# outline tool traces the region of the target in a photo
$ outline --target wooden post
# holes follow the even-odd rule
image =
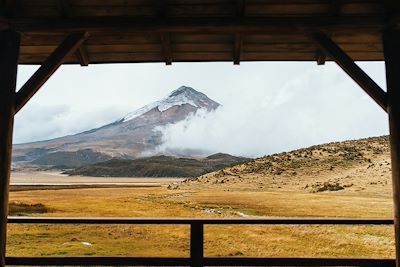
[[[164,57],[165,59],[165,64],[168,65],[172,65],[172,50],[170,34],[168,33],[166,33],[161,35],[162,48]]]
[[[237,34],[234,34],[233,56],[233,61],[234,65],[240,65],[241,57],[243,48],[243,35],[239,33],[235,33]],[[245,0],[236,0],[236,17],[240,19],[244,17],[245,15],[245,11],[246,5]]]
[[[234,51],[233,55],[234,59],[234,65],[240,65],[241,55],[242,53],[243,39],[241,34],[235,34],[234,39]]]
[[[387,87],[387,97],[389,121],[390,139],[391,158],[394,210],[395,246],[396,244],[396,266],[400,267],[400,31],[395,29],[389,29],[383,32],[383,42],[386,73]]]
[[[204,263],[204,227],[203,223],[199,221],[196,221],[191,223],[191,228],[190,226],[191,233],[190,240],[190,249],[191,267],[202,267]]]
[[[18,62],[20,37],[19,34],[11,30],[0,31],[0,267],[5,267],[6,239],[8,207],[9,183],[10,177],[11,159],[12,145],[13,125],[15,110],[14,105],[14,101],[16,86],[16,78]]]

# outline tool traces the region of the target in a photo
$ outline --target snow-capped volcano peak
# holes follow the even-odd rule
[[[220,104],[212,100],[202,93],[197,91],[190,87],[182,86],[177,89],[173,91],[165,98],[161,100],[151,103],[128,114],[121,119],[122,122],[126,122],[142,115],[156,108],[161,112],[163,112],[175,106],[190,105],[196,109],[202,109],[213,110],[217,108]]]
[[[83,155],[90,158],[90,161],[94,163],[99,161],[104,154],[108,157],[138,157],[143,156],[143,153],[153,153],[164,141],[163,137],[164,133],[163,128],[165,126],[177,123],[186,119],[200,110],[211,111],[217,109],[220,105],[206,96],[206,95],[186,86],[181,86],[160,100],[145,106],[128,114],[120,119],[103,126],[83,132],[50,140],[27,144],[19,146],[19,150],[16,155],[24,161],[31,161],[44,157],[41,162],[45,162],[50,165],[59,165],[60,159],[69,161],[76,162],[77,155]],[[177,155],[181,155],[182,151],[171,152]],[[72,153],[69,157],[65,153]],[[78,151],[86,151],[84,154]]]
[[[203,94],[190,87],[184,86],[182,86],[177,89],[176,89],[170,93],[168,97],[173,97],[181,95],[199,94]]]

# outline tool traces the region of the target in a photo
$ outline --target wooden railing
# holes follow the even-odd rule
[[[341,258],[260,258],[238,257],[204,257],[204,225],[315,225],[393,225],[393,220],[383,219],[288,219],[181,219],[175,218],[157,219],[135,218],[48,218],[42,217],[38,218],[28,217],[8,217],[8,224],[118,224],[141,225],[190,225],[190,258],[184,258],[131,257],[6,257],[6,265],[43,266],[89,266],[93,265],[102,266],[174,266],[287,266],[361,266],[365,267],[376,266],[395,266],[395,260],[387,259],[363,259]]]

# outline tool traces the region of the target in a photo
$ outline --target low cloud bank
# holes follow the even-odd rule
[[[210,113],[201,111],[183,121],[158,129],[163,132],[163,145],[158,148],[158,153],[165,151],[184,148],[189,149],[200,149],[212,152],[223,152],[238,155],[256,157],[322,143],[387,134],[387,122],[385,114],[373,101],[354,85],[350,79],[343,79],[343,75],[339,72],[324,74],[322,70],[314,69],[288,82],[279,88],[244,88],[228,103],[224,103],[217,111]],[[251,94],[246,93],[251,90]]]
[[[258,156],[326,142],[387,134],[387,116],[342,70],[333,63],[328,62],[323,67],[312,63],[244,63],[238,67],[225,63],[196,64],[188,63],[178,63],[168,68],[160,64],[95,65],[84,70],[79,67],[63,66],[17,116],[15,121],[14,142],[18,143],[42,140],[76,133],[98,127],[116,120],[131,111],[158,99],[184,83],[202,92],[224,106],[212,114],[201,112],[182,122],[162,128],[164,135],[164,145],[159,147],[160,153],[171,151],[205,150],[210,154],[214,152],[223,152],[247,156]],[[366,71],[385,89],[384,63],[360,63],[361,67]],[[21,66],[19,70],[19,87],[27,80],[37,67]]]
[[[99,127],[112,122],[116,119],[120,117],[121,111],[113,107],[106,107],[90,112],[80,112],[67,105],[27,105],[21,112],[17,114],[15,122],[14,135],[14,144],[36,141],[46,140],[62,136],[74,134],[94,128]]]

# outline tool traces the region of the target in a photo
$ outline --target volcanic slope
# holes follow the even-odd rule
[[[218,108],[220,104],[212,100],[202,93],[190,87],[182,86],[171,92],[166,98],[149,104],[141,108],[130,113],[114,122],[95,129],[72,135],[49,140],[31,143],[19,144],[13,146],[13,162],[28,162],[40,165],[60,165],[60,161],[71,162],[76,162],[77,155],[83,155],[86,159],[85,164],[100,162],[112,158],[135,158],[139,156],[144,152],[152,151],[158,146],[162,144],[162,132],[158,131],[157,127],[175,123],[185,119],[199,110],[205,110],[210,112]],[[197,156],[194,151],[189,151],[187,156]],[[80,166],[71,163],[68,167]]]
[[[313,193],[332,193],[336,192],[354,194],[368,194],[391,195],[391,172],[390,155],[387,136],[382,136],[350,141],[330,143],[262,157],[245,163],[228,167],[218,171],[203,175],[195,179],[189,179],[172,187],[176,189],[205,188],[218,188],[226,190],[291,191]]]

